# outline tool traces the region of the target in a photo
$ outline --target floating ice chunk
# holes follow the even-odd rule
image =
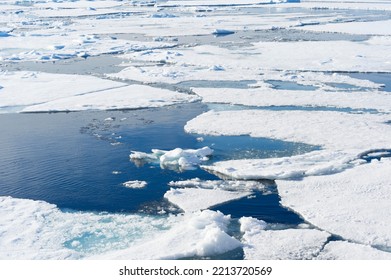
[[[391,160],[385,157],[380,161],[374,160],[370,163],[361,165],[337,174],[325,176],[307,177],[300,181],[276,181],[282,204],[298,213],[306,220],[317,227],[352,241],[373,246],[391,248],[390,234],[391,230],[390,186],[391,178]]]
[[[251,217],[242,217],[239,219],[240,225],[240,231],[245,234],[250,236],[255,234],[259,234],[259,233],[267,228],[267,224],[265,221],[261,220]]]
[[[187,213],[177,217],[180,221],[174,225],[168,230],[162,232],[154,238],[134,245],[124,250],[120,250],[99,256],[95,256],[92,258],[109,259],[173,259],[197,256],[211,256],[224,253],[239,247],[241,247],[241,243],[237,240],[226,233],[227,227],[230,220],[230,216],[226,216],[219,212],[206,210],[201,212]]]
[[[320,252],[324,244],[331,235],[322,231],[311,229],[297,229],[275,230],[262,230],[263,223],[260,223],[258,232],[252,228],[248,227],[249,219],[244,219],[240,221],[244,224],[243,228],[245,229],[243,237],[245,259],[258,260],[262,259],[271,260],[281,259],[284,260],[314,259]],[[254,223],[253,219],[250,223]]]
[[[152,154],[143,153],[143,152],[132,151],[132,154],[130,154],[130,159],[135,160],[142,160],[148,162],[159,162],[162,168],[178,168],[182,170],[193,169],[198,165],[203,162],[207,161],[209,156],[213,153],[213,150],[208,147],[204,147],[199,149],[184,149],[178,148],[168,151],[156,149],[152,149]]]
[[[229,191],[218,189],[212,189],[190,188],[174,189],[172,188],[164,194],[165,198],[182,209],[186,212],[193,212],[206,209],[229,201],[239,199],[247,196],[251,194],[251,192],[241,191],[243,192],[235,191]]]
[[[131,188],[136,189],[143,188],[147,186],[147,182],[145,181],[134,180],[132,181],[128,181],[123,183],[122,185],[128,188]]]
[[[370,246],[343,241],[334,241],[326,244],[324,248],[317,258],[319,259],[334,260],[391,260],[391,253],[387,252],[381,251]]]

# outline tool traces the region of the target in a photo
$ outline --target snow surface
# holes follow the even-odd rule
[[[334,242],[329,242],[318,256],[318,259],[328,260],[332,260],[336,259],[341,260],[391,260],[391,253],[381,251],[367,245],[363,245],[344,241],[332,241]]]
[[[324,176],[307,177],[300,181],[276,181],[282,204],[298,213],[307,221],[319,228],[357,243],[380,247],[391,248],[391,210],[389,206],[391,197],[390,187],[391,175],[391,159],[385,158],[380,161],[374,160],[368,164],[361,165],[337,174]]]
[[[265,230],[267,226],[265,222],[249,217],[243,217],[239,220],[241,224],[241,232],[243,232],[244,251],[245,259],[258,260],[264,259],[271,260],[281,259],[279,260],[313,259],[319,254],[323,246],[326,242],[330,235],[326,232],[313,229],[296,229],[274,230]]]
[[[13,107],[17,107],[17,111],[26,112],[74,111],[89,110],[126,109],[130,109],[152,107],[158,107],[180,103],[193,102],[199,99],[197,96],[185,94],[168,90],[142,85],[129,85],[91,76],[81,75],[52,74],[40,72],[30,72],[22,71],[20,72],[0,72],[0,112],[8,112]]]
[[[213,189],[191,188],[186,188],[176,189],[172,188],[164,194],[164,197],[177,206],[186,212],[193,212],[206,209],[229,201],[239,199],[248,196],[252,194],[251,192],[228,191],[219,189]]]
[[[391,20],[383,20],[385,21],[363,22],[349,22],[335,23],[320,25],[309,25],[298,28],[302,30],[321,32],[336,32],[352,34],[357,34],[380,35],[391,35],[391,31],[389,27],[391,24]]]
[[[208,147],[204,147],[199,149],[184,149],[178,148],[168,151],[156,149],[152,149],[152,153],[150,154],[142,152],[132,151],[132,154],[130,154],[130,159],[134,161],[151,162],[159,162],[162,168],[173,168],[177,169],[184,170],[194,169],[195,167],[203,162],[207,161],[209,156],[213,153],[213,150]]]
[[[219,254],[240,247],[241,243],[226,233],[230,217],[218,212],[208,210],[204,211],[174,216],[151,216],[135,214],[116,214],[62,211],[54,205],[41,201],[37,201],[7,197],[0,197],[0,255],[0,259],[78,259],[82,258],[105,259],[171,259]]]

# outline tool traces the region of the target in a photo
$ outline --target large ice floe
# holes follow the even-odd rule
[[[208,210],[174,216],[159,216],[155,217],[136,214],[102,214],[83,212],[62,211],[54,205],[41,201],[36,201],[6,197],[0,197],[0,244],[2,249],[0,253],[0,259],[77,259],[81,258],[128,259],[174,259],[184,257],[207,256],[225,253],[241,246],[240,242],[226,233],[230,217],[219,212]]]
[[[197,101],[198,97],[193,95],[189,95],[164,89],[156,88],[144,85],[129,85],[122,83],[85,75],[75,75],[53,74],[38,72],[26,72],[0,72],[0,83],[2,87],[0,90],[0,112],[14,111],[29,112],[70,111],[95,110],[120,109],[129,109],[153,107],[158,107],[180,103]],[[77,83],[77,87],[73,86]]]
[[[309,177],[299,181],[276,181],[282,204],[301,214],[305,220],[327,231],[342,237],[343,239],[372,246],[389,251],[391,247],[391,238],[389,232],[389,228],[391,213],[388,206],[391,198],[390,188],[391,176],[391,159],[384,158],[379,161],[374,160],[370,163],[356,167],[334,175]]]
[[[249,135],[253,137],[263,137],[322,146],[321,150],[291,157],[277,158],[223,161],[204,167],[209,170],[236,178],[257,179],[273,179],[305,176],[329,173],[342,170],[350,165],[360,164],[360,158],[363,153],[378,149],[390,149],[390,142],[391,126],[386,123],[389,119],[389,115],[359,114],[352,114],[341,112],[317,111],[278,111],[256,110],[237,111],[207,112],[188,122],[185,127],[186,131],[194,133],[217,135]]]

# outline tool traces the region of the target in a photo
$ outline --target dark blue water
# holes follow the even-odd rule
[[[391,73],[350,73],[349,76],[351,76],[353,78],[369,80],[376,83],[384,84],[384,87],[381,89],[384,91],[391,92]]]
[[[168,182],[198,177],[209,181],[218,178],[200,169],[183,172],[173,170],[161,169],[159,165],[149,164],[139,167],[129,160],[130,150],[149,152],[153,148],[162,149],[212,147],[215,152],[209,163],[218,160],[241,158],[266,157],[281,155],[289,155],[315,149],[307,145],[240,136],[236,137],[217,137],[203,136],[203,141],[199,140],[200,135],[189,135],[182,130],[186,122],[204,111],[206,107],[200,104],[189,104],[185,105],[146,110],[85,112],[46,114],[8,114],[0,115],[0,123],[2,132],[0,136],[0,195],[37,200],[43,200],[63,208],[78,210],[118,212],[142,212],[155,214],[161,210],[176,212],[163,197],[164,193],[169,189]],[[282,219],[278,213],[287,211],[280,207],[278,194],[265,196],[258,194],[256,198],[231,202],[219,207],[224,213],[240,217],[243,214],[259,217],[276,216],[276,222],[296,223],[298,217]],[[130,180],[143,180],[149,184],[143,189],[127,189],[121,184]]]

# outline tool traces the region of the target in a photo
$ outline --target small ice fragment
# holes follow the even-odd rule
[[[130,159],[134,161],[152,162],[156,162],[160,163],[161,167],[164,168],[168,167],[169,168],[178,168],[181,170],[188,170],[193,169],[203,161],[207,161],[209,156],[214,152],[208,146],[198,149],[185,149],[178,148],[168,151],[156,149],[152,149],[152,154],[134,151],[130,155]]]
[[[135,188],[133,189],[140,188],[144,188],[147,184],[147,182],[143,181],[136,180],[132,181],[128,181],[123,183],[122,185],[128,188]]]
[[[109,117],[104,119],[105,122],[114,121],[115,119],[115,117]]]
[[[204,140],[204,138],[202,137],[198,137],[195,139],[199,142],[203,142]]]
[[[64,48],[66,46],[62,45],[52,45],[48,47],[48,49],[53,50],[60,50]]]
[[[113,176],[114,175],[117,175],[123,173],[121,171],[117,171],[116,170],[112,171]]]

